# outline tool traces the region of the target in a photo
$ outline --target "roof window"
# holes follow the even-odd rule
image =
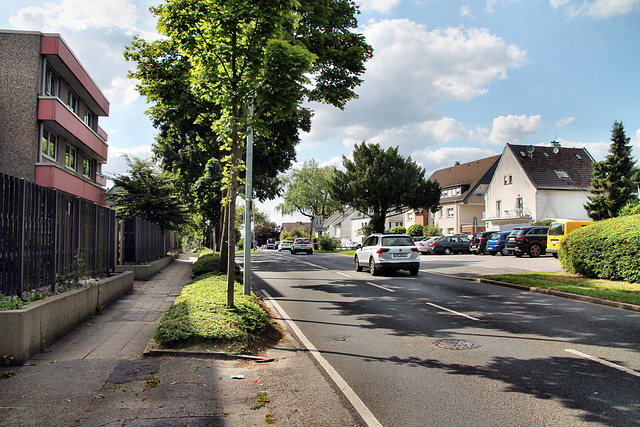
[[[561,179],[568,179],[570,178],[567,172],[560,170],[555,170],[556,175]]]

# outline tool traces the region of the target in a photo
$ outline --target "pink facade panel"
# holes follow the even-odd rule
[[[81,64],[59,35],[43,35],[41,42],[41,54],[46,55],[56,55],[60,58],[100,107],[107,117],[109,113],[109,102],[94,82]]]
[[[63,104],[58,99],[50,98],[44,98],[39,100],[38,111],[38,120],[49,121],[53,121],[57,123],[70,133],[98,156],[105,162],[107,161],[108,145],[102,140]]]
[[[57,167],[48,165],[36,165],[36,184],[45,187],[54,188],[72,194],[99,204],[104,205],[106,193],[103,189],[99,188],[84,180]]]

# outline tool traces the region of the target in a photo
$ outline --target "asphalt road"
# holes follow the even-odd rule
[[[517,271],[547,271],[560,269],[558,261],[549,256],[538,258],[464,255],[422,256],[421,274],[413,277],[404,271],[373,277],[366,272],[354,272],[351,257],[330,254],[294,255],[265,250],[252,257],[253,288],[266,290],[327,362],[348,385],[380,424],[387,426],[497,425],[532,426],[610,425],[628,426],[640,425],[640,314],[582,302],[457,279],[433,273],[472,275]]]

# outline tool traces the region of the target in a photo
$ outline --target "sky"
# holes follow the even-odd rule
[[[359,98],[348,103],[344,110],[320,104],[310,105],[314,112],[311,132],[303,135],[297,150],[297,164],[313,159],[321,165],[341,165],[343,156],[349,157],[355,145],[365,141],[399,149],[400,154],[424,166],[427,178],[434,170],[502,153],[506,143],[548,146],[554,139],[566,147],[586,147],[596,161],[604,160],[608,152],[613,122],[622,121],[633,145],[634,159],[640,159],[640,0],[359,0],[359,30],[374,49],[374,57],[367,62],[364,83],[357,90]],[[109,155],[104,174],[126,172],[123,154],[148,158],[156,133],[145,111],[150,107],[135,89],[136,82],[126,75],[136,65],[125,61],[122,53],[136,35],[149,41],[159,37],[150,7],[161,3],[155,0],[0,0],[0,29],[31,30],[60,34],[110,101],[110,115],[98,123],[108,133]],[[274,209],[281,199],[256,205],[275,222],[305,219],[299,215],[283,217]]]

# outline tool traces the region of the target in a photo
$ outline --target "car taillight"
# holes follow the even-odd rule
[[[516,237],[515,240],[518,241],[524,241],[527,240],[523,237]]]
[[[414,247],[410,249],[412,250],[410,251],[414,252],[418,252],[418,249],[415,247]]]
[[[381,254],[379,253],[388,252],[391,250],[388,248],[379,248],[376,253]]]
[[[434,246],[437,244],[435,242],[432,242],[428,243],[428,246]]]

